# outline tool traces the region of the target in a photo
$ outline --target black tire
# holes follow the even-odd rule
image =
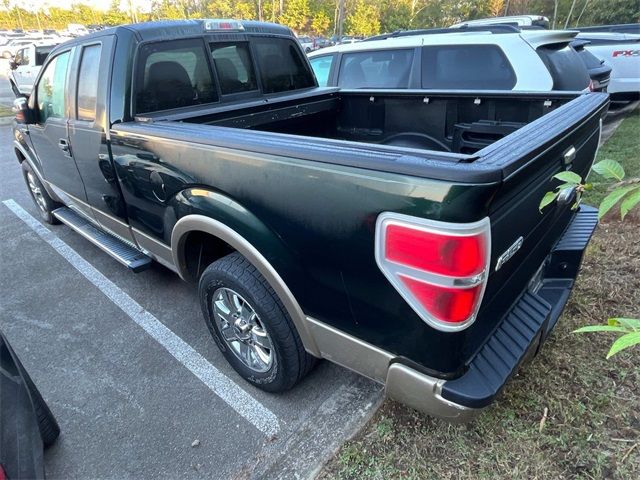
[[[56,441],[60,434],[60,428],[54,416],[37,388],[26,371],[22,368],[23,377],[31,398],[36,414],[38,425],[44,448],[48,448]]]
[[[51,213],[57,208],[61,207],[62,205],[56,202],[51,198],[34,171],[26,160],[21,164],[24,179],[32,199],[43,221],[50,224],[58,224],[61,222]]]
[[[282,392],[290,389],[312,369],[318,359],[306,352],[297,331],[278,296],[257,269],[242,255],[235,252],[216,261],[206,268],[199,281],[199,296],[202,310],[208,327],[218,346],[227,360],[240,376],[258,388],[271,392]],[[248,301],[259,317],[270,338],[275,358],[269,370],[262,373],[252,370],[240,360],[223,339],[214,316],[213,307],[213,294],[222,287],[235,291]]]

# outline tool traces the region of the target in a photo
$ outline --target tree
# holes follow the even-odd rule
[[[297,32],[305,32],[310,22],[310,7],[309,0],[288,0],[285,5],[284,11],[282,15],[279,19],[279,22],[290,27]]]
[[[373,5],[365,3],[364,0],[357,0],[355,6],[350,14],[346,17],[346,30],[349,35],[370,36],[380,32],[380,14],[377,8]]]
[[[310,28],[311,32],[317,35],[323,35],[327,34],[330,28],[331,24],[331,20],[328,14],[324,10],[320,10],[314,14],[312,19]]]
[[[487,5],[488,9],[488,13],[492,16],[501,16],[503,13],[505,7],[504,2],[505,4],[504,0],[488,0]]]

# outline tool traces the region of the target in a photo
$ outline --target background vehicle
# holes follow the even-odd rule
[[[583,32],[609,32],[631,34],[640,35],[640,23],[632,23],[628,24],[606,25],[595,26],[579,27],[572,28]]]
[[[580,56],[588,71],[592,83],[591,87],[592,91],[606,91],[610,80],[612,69],[609,65],[605,64],[605,61],[598,58],[585,48],[590,42],[586,40],[575,40],[570,44]]]
[[[156,260],[195,284],[206,323],[221,351],[239,375],[258,388],[274,392],[289,389],[311,369],[316,358],[325,358],[386,384],[387,394],[425,412],[449,418],[468,418],[490,403],[529,353],[536,351],[557,321],[571,289],[598,215],[595,209],[572,210],[573,190],[541,213],[538,207],[554,173],[569,170],[585,177],[594,158],[609,97],[600,93],[461,90],[432,91],[319,88],[303,51],[288,27],[227,19],[139,24],[106,30],[62,44],[49,55],[29,99],[17,99],[14,150],[42,220],[67,224],[135,272]]]
[[[37,43],[55,43],[59,40],[57,36],[42,36],[36,39],[29,37],[25,37],[9,41],[3,48],[2,53],[3,58],[9,59],[15,56],[18,50],[22,49],[23,47]]]
[[[308,53],[316,49],[314,41],[311,37],[307,36],[303,36],[301,37],[297,37],[298,40],[302,48],[305,53]]]
[[[334,46],[309,55],[310,61],[320,85],[338,86],[344,88],[409,88],[540,91],[559,90],[583,90],[589,88],[589,75],[579,56],[569,45],[577,33],[565,31],[522,31],[512,26],[498,26],[489,31],[480,26],[475,30],[440,29],[408,31],[378,36],[356,44]]]
[[[31,91],[36,78],[47,56],[53,49],[57,43],[53,43],[48,45],[32,44],[18,50],[13,58],[10,62],[9,80],[12,85],[12,89],[20,93],[28,95]]]
[[[89,33],[88,29],[83,25],[79,24],[69,23],[66,31],[69,36],[76,37],[85,35]]]
[[[467,26],[503,25],[510,25],[518,27],[535,27],[548,29],[550,25],[548,18],[540,15],[518,15],[516,16],[512,16],[494,17],[483,19],[470,20],[451,25],[451,28],[457,28]]]
[[[576,38],[590,42],[583,47],[597,57],[605,61],[612,69],[610,81],[607,90],[614,100],[628,100],[640,98],[640,35],[602,32],[580,32]]]
[[[43,449],[51,446],[59,436],[60,430],[58,424],[46,403],[4,335],[0,331],[0,479],[44,479]]]

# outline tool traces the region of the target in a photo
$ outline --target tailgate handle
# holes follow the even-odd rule
[[[576,150],[574,146],[571,146],[569,149],[564,152],[563,157],[563,162],[565,166],[571,165],[576,155]]]

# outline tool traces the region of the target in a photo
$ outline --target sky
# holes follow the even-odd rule
[[[73,4],[82,3],[89,5],[97,9],[104,10],[108,10],[113,0],[12,0],[11,3],[28,9],[45,9],[50,6],[65,8],[70,9]],[[131,0],[137,6],[139,10],[146,11],[150,10],[151,0]],[[128,9],[130,0],[125,0],[121,0],[121,9],[125,10]]]

